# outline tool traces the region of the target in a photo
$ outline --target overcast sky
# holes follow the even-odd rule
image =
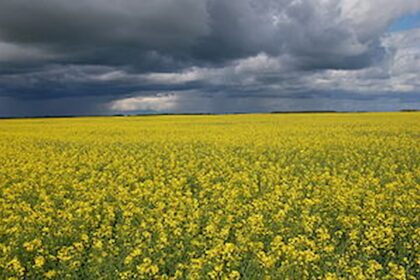
[[[405,109],[420,109],[420,0],[164,0],[0,0],[0,116],[14,116],[174,112],[210,112],[215,113],[308,110],[362,110],[385,111]]]

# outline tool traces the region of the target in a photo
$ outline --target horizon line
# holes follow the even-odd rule
[[[0,116],[0,120],[9,119],[41,119],[64,118],[78,118],[101,117],[136,117],[167,116],[207,116],[230,115],[241,115],[264,114],[326,114],[331,113],[335,114],[368,113],[399,113],[416,112],[420,112],[420,109],[400,109],[402,110],[388,111],[371,111],[367,110],[353,111],[320,110],[307,110],[285,111],[272,111],[250,112],[235,112],[213,113],[209,112],[195,113],[188,112],[178,113],[144,113],[126,114],[122,113],[112,114],[97,114],[88,115],[90,114],[58,115],[45,115],[23,116]]]

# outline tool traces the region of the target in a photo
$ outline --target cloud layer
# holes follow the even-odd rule
[[[386,29],[400,17],[420,10],[420,2],[416,0],[397,1],[385,0],[321,0],[176,0],[139,1],[135,0],[80,0],[68,1],[40,0],[35,2],[26,0],[5,0],[0,3],[0,115],[65,114],[94,114],[145,111],[174,112],[211,112],[297,110],[396,110],[419,105],[420,41],[420,29],[390,33]]]

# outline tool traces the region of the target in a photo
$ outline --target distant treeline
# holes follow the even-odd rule
[[[11,117],[0,117],[0,119],[32,119],[55,118],[71,118],[94,117],[121,117],[144,116],[179,116],[210,115],[226,115],[249,114],[307,114],[338,113],[368,113],[372,111],[345,111],[323,110],[315,110],[307,111],[283,111],[261,112],[238,112],[216,113],[154,113],[132,114],[124,114],[102,115],[49,115],[33,116]],[[420,109],[403,109],[398,112],[419,112]]]
[[[270,113],[273,114],[294,114],[311,113],[344,113],[342,112],[330,110],[325,110],[319,111],[315,110],[313,111],[274,111]]]
[[[420,110],[418,109],[403,109],[405,110],[401,110],[401,112],[419,112]]]

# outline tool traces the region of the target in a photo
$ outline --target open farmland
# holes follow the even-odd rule
[[[111,117],[53,119],[0,120],[0,279],[185,279],[416,279],[420,274],[420,250],[419,205],[420,113],[367,113],[363,114],[321,114],[190,116]]]

